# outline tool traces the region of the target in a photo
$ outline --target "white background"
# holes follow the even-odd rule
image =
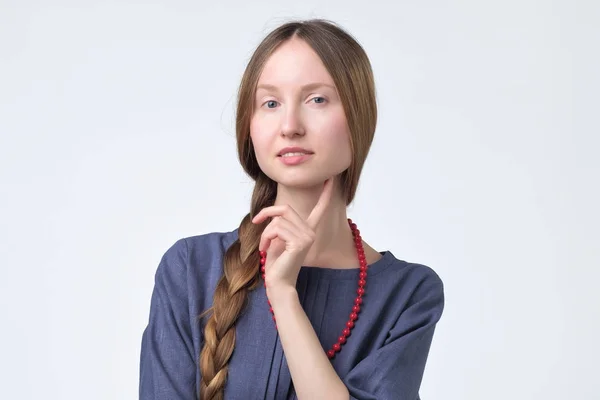
[[[376,77],[380,117],[375,140],[349,215],[358,223],[365,239],[378,250],[391,249],[398,258],[426,264],[438,271],[446,286],[446,309],[436,333],[421,390],[423,400],[599,399],[600,241],[599,80],[600,14],[597,1],[328,1],[277,2],[271,1],[0,1],[0,208],[1,295],[0,368],[2,399],[137,399],[140,338],[147,321],[154,274],[161,255],[180,237],[235,229],[248,209],[252,183],[238,164],[234,137],[234,110],[237,85],[249,56],[266,32],[292,18],[324,17],[336,21],[358,38],[371,58]]]

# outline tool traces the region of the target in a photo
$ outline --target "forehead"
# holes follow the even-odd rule
[[[300,39],[294,38],[281,44],[268,59],[264,67],[260,77],[258,83],[263,83],[272,84],[278,86],[294,86],[316,81],[334,85],[333,80],[324,65],[322,61],[313,49],[307,43]]]

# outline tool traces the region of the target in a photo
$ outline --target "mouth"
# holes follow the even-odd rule
[[[279,154],[278,157],[285,158],[290,157],[294,157],[299,156],[310,155],[314,153],[308,152],[303,152],[297,151],[295,152],[286,152],[282,154]]]
[[[290,146],[282,148],[281,148],[277,155],[279,157],[291,157],[311,154],[313,153],[312,151],[302,147],[296,146]]]
[[[278,158],[283,164],[288,165],[297,165],[302,163],[308,160],[312,157],[313,153],[293,152],[289,152],[278,156]]]

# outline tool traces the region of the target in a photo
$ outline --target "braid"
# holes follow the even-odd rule
[[[198,397],[202,400],[224,400],[224,389],[228,372],[228,364],[235,346],[235,324],[246,304],[249,291],[258,287],[260,274],[258,269],[259,261],[258,249],[261,234],[268,222],[266,221],[259,225],[253,224],[251,220],[262,208],[273,205],[276,194],[276,183],[271,180],[264,175],[260,173],[254,188],[251,204],[251,212],[244,217],[240,223],[238,239],[228,248],[225,254],[223,264],[223,274],[216,287],[212,307],[202,313],[200,317],[212,311],[204,330],[204,336],[205,342],[200,354],[199,363],[201,380]]]

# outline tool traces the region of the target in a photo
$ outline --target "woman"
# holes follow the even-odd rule
[[[249,212],[235,231],[215,232],[179,240],[165,254],[157,270],[149,321],[142,338],[140,399],[357,399],[416,399],[436,324],[441,316],[444,302],[443,283],[430,267],[398,260],[390,251],[378,252],[363,240],[355,224],[347,218],[346,209],[355,196],[358,180],[374,136],[377,113],[372,69],[364,50],[352,37],[334,24],[321,20],[287,23],[270,33],[256,49],[243,76],[239,92],[236,127],[239,159],[244,169],[256,182]]]

